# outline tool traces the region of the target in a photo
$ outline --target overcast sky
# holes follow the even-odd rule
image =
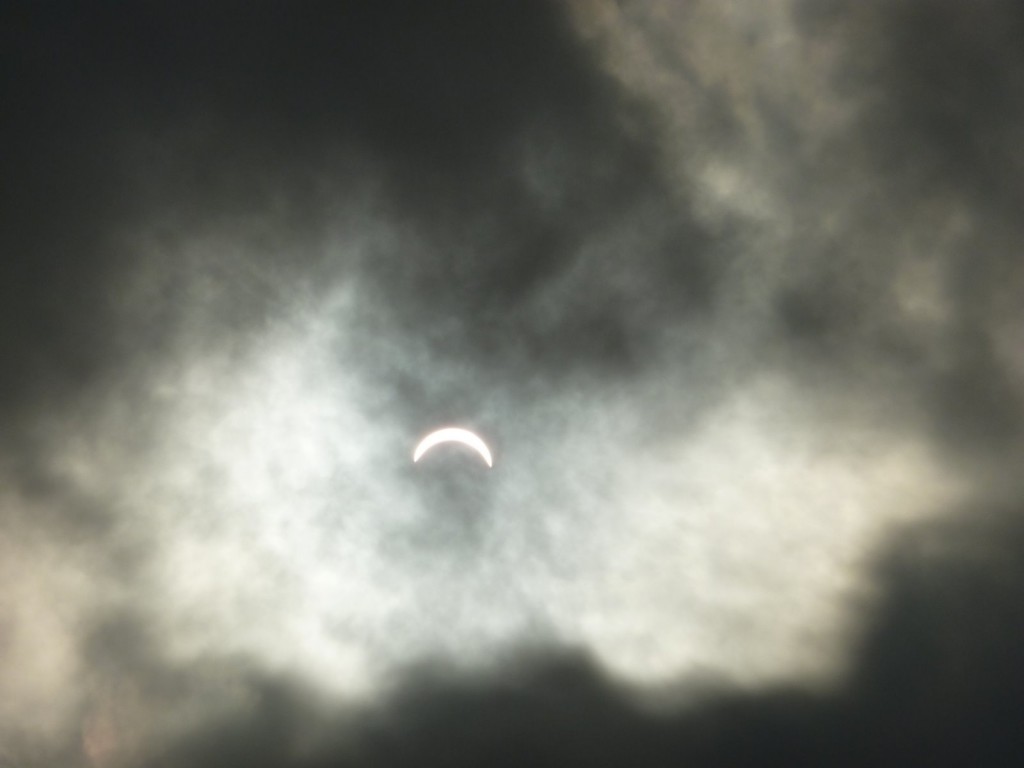
[[[254,767],[552,765],[999,765],[1019,753],[1024,694],[1024,257],[1024,9],[1014,0],[594,0],[290,2],[17,2],[0,12],[0,768]],[[493,450],[494,468],[455,446],[439,446],[415,465],[410,453],[426,431],[451,424],[475,430]]]

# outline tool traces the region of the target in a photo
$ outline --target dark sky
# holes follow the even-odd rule
[[[1024,295],[1024,8],[1014,0],[591,0],[300,2],[138,2],[5,2],[0,13],[0,713],[0,766],[94,768],[554,765],[1010,765],[1024,746]],[[496,456],[491,470],[449,445],[414,466],[410,451],[424,432],[451,423],[477,430]]]

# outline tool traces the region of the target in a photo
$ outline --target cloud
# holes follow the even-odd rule
[[[5,587],[0,604],[0,698],[25,704],[0,708],[1,762],[71,764],[400,764],[421,754],[478,760],[512,736],[542,758],[625,761],[627,755],[712,762],[882,762],[885,749],[925,750],[923,734],[976,701],[1002,742],[1000,679],[981,651],[934,615],[962,610],[958,589],[1005,601],[991,577],[1020,559],[1012,544],[1024,447],[1018,147],[1020,56],[1010,43],[1020,17],[1011,3],[988,0],[970,13],[944,0],[891,3],[730,2],[412,3],[148,5],[112,8],[11,6],[3,12],[5,139],[0,324],[0,467]],[[413,467],[408,452],[424,431],[451,422],[481,430],[496,454],[487,475],[444,453]],[[950,679],[937,713],[920,690],[933,650],[976,670],[978,689]],[[978,533],[977,556],[920,566],[920,546],[971,539],[973,510],[990,509],[993,530]],[[884,729],[888,691],[907,702],[904,732]],[[877,581],[871,565],[883,550],[893,571]],[[1016,619],[997,608],[989,635]],[[963,716],[965,735],[983,719]],[[651,702],[666,689],[681,700]]]
[[[1019,629],[1020,508],[981,507],[966,522],[961,510],[951,510],[943,520],[905,527],[879,555],[874,570],[879,600],[847,678],[838,687],[816,692],[784,685],[754,690],[738,687],[723,679],[683,676],[653,689],[612,679],[583,649],[525,649],[497,661],[487,674],[465,674],[440,663],[407,670],[399,685],[373,704],[340,706],[297,684],[226,659],[180,669],[157,658],[136,625],[123,619],[100,627],[90,641],[93,676],[107,679],[106,694],[94,698],[85,738],[99,755],[99,718],[110,717],[109,738],[137,751],[111,749],[100,765],[328,766],[472,765],[527,756],[540,766],[582,761],[598,766],[632,764],[637,760],[713,765],[852,764],[904,765],[909,761],[952,766],[980,757],[997,766],[1013,762],[1019,709],[1021,654],[1014,632]],[[132,743],[131,739],[149,727],[150,740]]]

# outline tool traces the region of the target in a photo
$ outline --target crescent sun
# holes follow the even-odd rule
[[[456,442],[461,443],[475,450],[483,459],[488,467],[492,467],[492,455],[486,443],[476,434],[466,429],[451,427],[436,430],[425,436],[418,444],[413,453],[413,460],[415,464],[425,453],[438,444],[448,442]]]

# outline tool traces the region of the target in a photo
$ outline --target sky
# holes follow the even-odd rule
[[[657,0],[89,2],[12,0],[0,10],[0,584],[0,768],[292,768],[514,765],[1012,765],[1024,709],[1024,311],[1024,9],[1012,0]],[[488,442],[495,465],[449,444],[411,462],[418,439],[438,426],[468,427]]]

